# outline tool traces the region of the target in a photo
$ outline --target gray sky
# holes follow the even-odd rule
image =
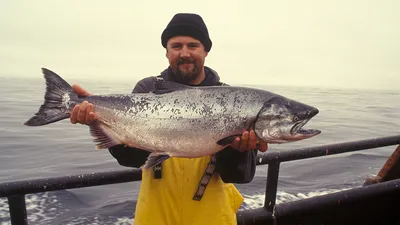
[[[73,0],[65,1],[43,0],[31,1],[13,0],[0,2],[0,76],[21,76],[28,77],[41,76],[40,67],[46,67],[58,73],[67,80],[111,80],[122,83],[135,82],[144,77],[157,74],[165,68],[168,62],[160,40],[161,32],[176,12],[193,12],[201,14],[207,25],[213,42],[213,47],[206,60],[207,65],[217,70],[224,81],[231,84],[284,85],[298,85],[327,86],[343,88],[385,88],[399,90],[400,76],[400,1],[396,0],[338,0],[332,1],[320,0],[240,1],[230,0],[176,1],[127,1]]]

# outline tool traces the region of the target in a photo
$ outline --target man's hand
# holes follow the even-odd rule
[[[236,137],[234,141],[231,145],[234,148],[238,150],[243,152],[245,151],[249,151],[254,150],[258,148],[261,152],[266,152],[268,148],[268,144],[257,137],[253,129],[249,132],[247,131],[243,132],[242,136],[240,137]]]
[[[98,118],[94,112],[94,105],[85,101],[81,103],[83,104],[77,104],[73,109],[71,113],[70,120],[71,123],[75,124],[77,123],[84,124],[88,125]],[[87,96],[91,95],[90,93],[78,85],[74,85],[73,84],[72,89],[77,95],[82,96]]]

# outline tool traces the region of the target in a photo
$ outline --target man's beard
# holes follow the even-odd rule
[[[188,84],[196,79],[200,73],[200,71],[195,62],[190,60],[186,60],[182,59],[177,64],[177,69],[175,73],[175,80],[181,83]],[[193,68],[192,70],[185,72],[179,69],[179,65],[183,64],[186,63],[192,63],[194,67]]]

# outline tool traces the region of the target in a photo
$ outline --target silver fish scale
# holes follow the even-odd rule
[[[204,156],[214,153],[223,148],[216,142],[223,138],[240,134],[251,126],[264,103],[271,96],[264,92],[250,91],[245,88],[241,89],[231,89],[227,87],[211,87],[199,89],[185,89],[163,94],[156,94],[150,93],[126,95],[100,96],[90,96],[87,100],[95,105],[96,114],[114,131],[118,139],[131,146],[138,147],[149,151],[162,152],[166,151],[172,156],[195,157]]]

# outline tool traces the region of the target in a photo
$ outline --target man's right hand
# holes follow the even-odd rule
[[[84,124],[88,125],[98,118],[94,112],[94,105],[85,101],[80,104],[77,104],[73,109],[71,113],[70,119],[71,123],[75,124],[77,123]],[[74,84],[71,89],[79,96],[87,96],[91,95],[90,93],[78,85]]]

